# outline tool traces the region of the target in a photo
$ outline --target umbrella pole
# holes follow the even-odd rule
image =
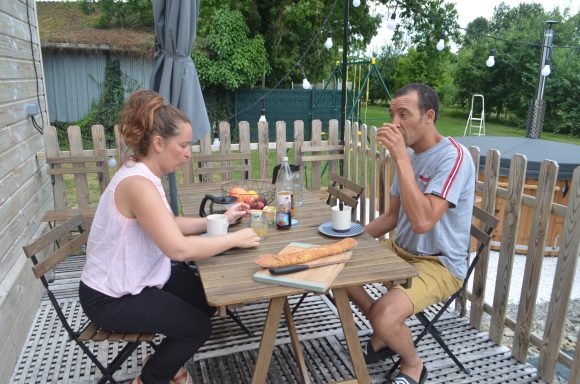
[[[175,172],[172,172],[168,174],[168,180],[170,196],[170,202],[171,208],[175,216],[178,216],[179,212],[178,201],[176,185],[176,176]]]

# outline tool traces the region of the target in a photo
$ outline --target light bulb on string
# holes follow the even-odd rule
[[[495,50],[492,48],[491,47],[489,55],[486,61],[486,66],[491,68],[492,67],[495,65],[495,57],[494,59],[495,54]]]
[[[439,51],[442,51],[445,47],[445,35],[443,34],[441,34],[440,38],[436,45],[436,49]]]
[[[546,62],[546,63],[542,69],[541,72],[542,76],[546,77],[550,75],[551,71],[551,68],[549,62]]]
[[[390,19],[387,22],[387,29],[392,30],[394,30],[397,24],[396,21],[396,14],[394,11],[391,15]]]
[[[302,83],[303,89],[307,90],[311,88],[311,85],[306,76],[304,72],[302,72],[302,77],[303,81]]]
[[[266,114],[266,112],[265,108],[262,108],[261,113],[261,115],[259,119],[259,122],[267,122],[265,114]]]
[[[329,32],[326,40],[324,44],[324,46],[328,49],[332,48],[333,44],[332,37],[332,33]]]
[[[359,7],[361,3],[361,1],[359,0],[353,0],[352,4],[354,8],[355,7]]]

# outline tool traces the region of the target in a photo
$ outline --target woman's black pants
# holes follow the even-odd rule
[[[210,317],[216,310],[208,306],[201,282],[197,274],[189,268],[182,266],[173,266],[169,280],[162,289],[154,288],[146,288],[139,294],[114,298],[92,289],[81,282],[79,289],[80,302],[87,317],[98,326],[111,331],[127,333],[157,333],[166,336],[143,368],[141,375],[141,381],[146,384],[168,383],[181,367],[185,364],[211,335],[211,324]]]

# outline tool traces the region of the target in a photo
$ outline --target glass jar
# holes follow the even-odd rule
[[[268,236],[268,221],[267,217],[262,210],[251,210],[250,222],[250,226],[254,231],[260,238],[260,240],[265,240]]]

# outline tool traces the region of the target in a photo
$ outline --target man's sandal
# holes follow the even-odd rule
[[[399,373],[397,377],[393,380],[392,384],[423,384],[426,382],[428,375],[428,371],[425,365],[423,365],[423,368],[420,375],[419,382],[417,382],[413,379],[407,375],[403,373]]]
[[[365,361],[368,364],[380,361],[394,356],[397,354],[387,346],[376,351],[375,351],[373,347],[370,338],[367,344],[366,343],[365,351],[364,355]]]

